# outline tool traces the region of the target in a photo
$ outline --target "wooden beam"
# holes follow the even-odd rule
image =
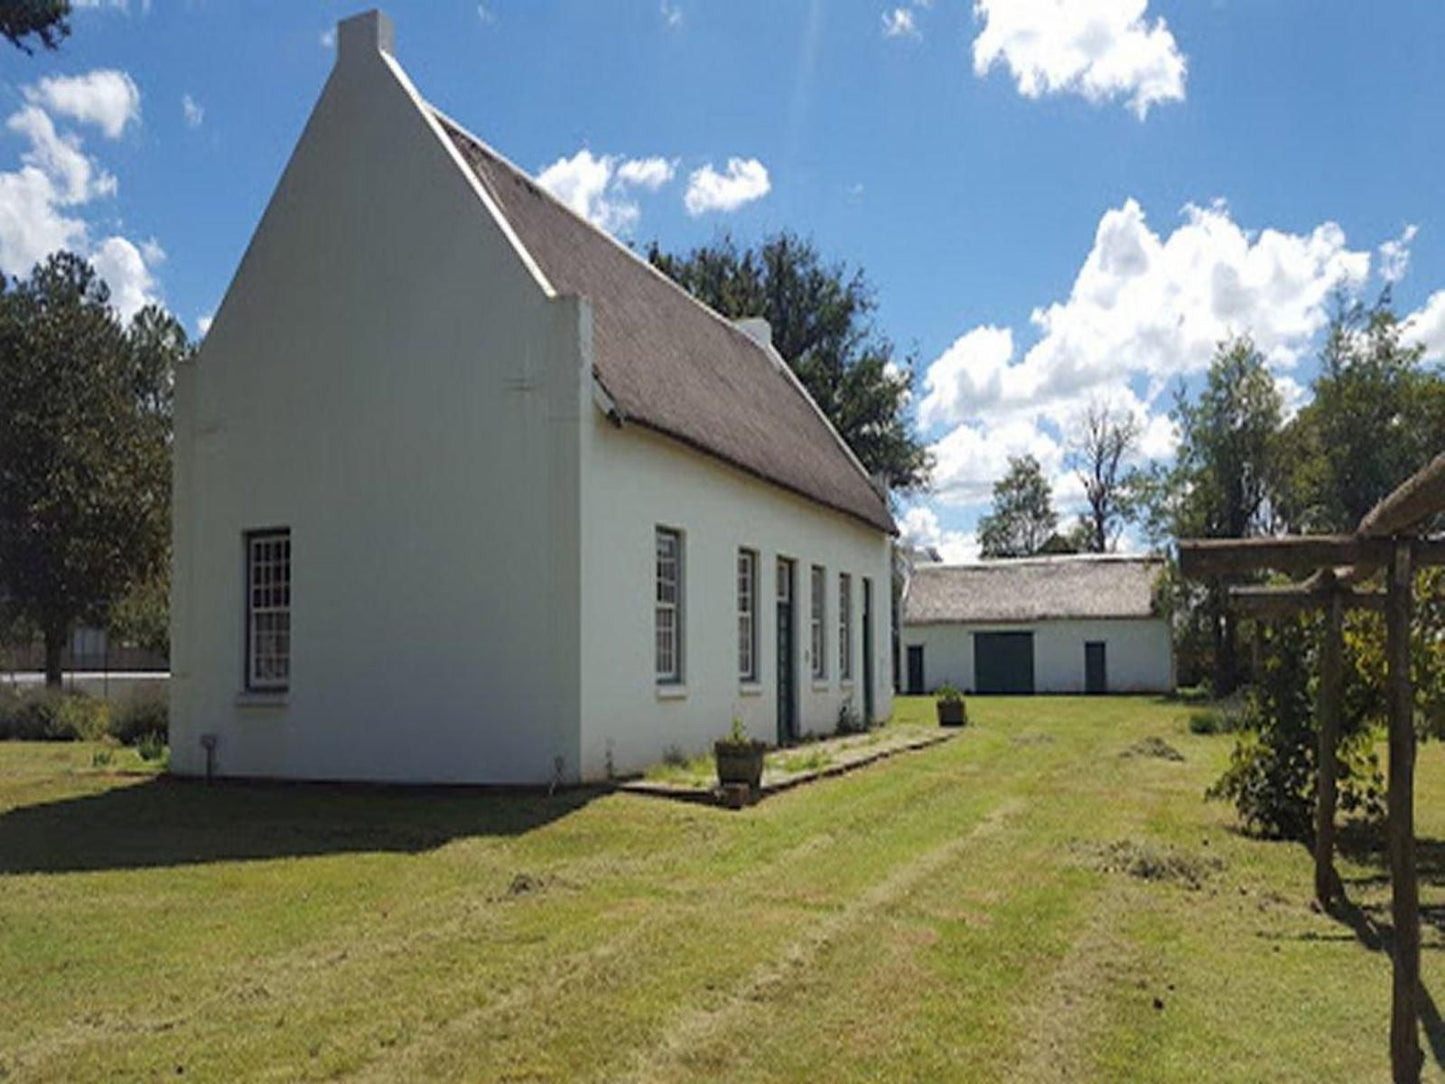
[[[1234,539],[1180,540],[1179,545],[1180,572],[1188,579],[1205,579],[1269,570],[1295,574],[1329,572],[1340,582],[1358,582],[1387,564],[1393,552],[1393,541],[1383,538],[1369,538],[1358,535],[1311,535]],[[1414,539],[1412,543],[1414,564],[1417,568],[1445,565],[1445,539]],[[1320,580],[1311,578],[1304,583],[1319,586]]]
[[[1445,453],[1441,453],[1429,464],[1403,483],[1383,499],[1361,520],[1358,533],[1373,538],[1393,537],[1409,533],[1436,514],[1445,511]]]
[[[1391,546],[1387,541],[1363,539],[1355,535],[1314,535],[1229,539],[1183,540],[1179,542],[1180,571],[1186,578],[1199,579],[1269,570],[1306,575],[1322,568],[1363,564],[1383,565],[1388,558]]]
[[[1329,608],[1333,599],[1338,599],[1343,609],[1366,609],[1383,612],[1385,604],[1385,593],[1376,591],[1355,591],[1322,585],[1333,581],[1312,577],[1303,583],[1288,585],[1235,585],[1229,589],[1229,605],[1235,612],[1252,617],[1280,617]]]
[[[1420,952],[1419,905],[1414,833],[1413,778],[1415,752],[1414,701],[1411,674],[1411,620],[1413,579],[1412,550],[1408,544],[1397,545],[1388,569],[1386,623],[1388,734],[1388,839],[1391,873],[1393,934],[1391,1043],[1392,1078],[1398,1084],[1418,1084],[1422,1059],[1418,1031],[1419,956]]]
[[[1333,865],[1338,771],[1337,753],[1341,723],[1344,675],[1343,656],[1343,627],[1344,605],[1343,592],[1336,589],[1329,591],[1321,645],[1317,711],[1318,719],[1317,794],[1316,827],[1314,850],[1315,870],[1315,895],[1321,906],[1328,908],[1334,900],[1344,897],[1343,886]]]

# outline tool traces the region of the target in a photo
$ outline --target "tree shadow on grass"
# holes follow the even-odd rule
[[[161,775],[146,782],[117,786],[97,793],[11,809],[0,815],[0,873],[79,872],[352,853],[420,853],[463,837],[516,837],[574,812],[603,792],[597,788],[568,788],[550,796],[542,792],[462,787],[414,787],[226,781],[211,784]]]

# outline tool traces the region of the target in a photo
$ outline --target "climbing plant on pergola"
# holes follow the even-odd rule
[[[1418,1031],[1420,932],[1414,824],[1415,703],[1411,674],[1411,631],[1415,569],[1445,564],[1445,542],[1425,535],[1445,506],[1445,453],[1389,494],[1361,521],[1354,534],[1180,541],[1180,571],[1187,578],[1220,581],[1268,569],[1304,578],[1285,587],[1234,587],[1230,592],[1231,605],[1256,616],[1277,616],[1321,609],[1325,614],[1317,708],[1319,739],[1315,848],[1315,894],[1326,907],[1343,896],[1343,887],[1333,866],[1343,671],[1343,613],[1350,607],[1382,609],[1386,626],[1386,690],[1388,726],[1387,827],[1393,917],[1391,1051],[1392,1078],[1397,1082],[1418,1082],[1422,1059]],[[1360,590],[1355,586],[1384,571],[1385,591]]]

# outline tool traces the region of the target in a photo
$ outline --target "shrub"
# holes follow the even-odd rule
[[[1206,792],[1207,797],[1231,801],[1247,829],[1263,836],[1307,840],[1313,831],[1317,751],[1312,671],[1316,668],[1312,622],[1301,619],[1277,624],[1270,637],[1262,680],[1247,698],[1240,720],[1240,735],[1225,773]],[[1382,817],[1383,782],[1374,751],[1374,730],[1346,716],[1338,752],[1339,766],[1338,798],[1340,811],[1370,819]]]
[[[1225,704],[1221,703],[1191,712],[1188,723],[1191,733],[1205,735],[1232,733],[1241,730],[1244,724],[1242,704]]]
[[[156,737],[163,746],[168,740],[168,703],[162,695],[137,694],[122,701],[113,709],[108,730],[110,736],[126,745],[137,746],[148,737]]]
[[[105,701],[83,694],[45,689],[18,693],[9,693],[0,699],[0,739],[31,741],[59,741],[96,740],[105,734],[109,716],[109,708]]]
[[[154,761],[161,760],[167,753],[165,739],[152,731],[143,735],[137,743],[137,751],[144,761]]]
[[[962,703],[964,699],[962,692],[950,683],[946,683],[939,686],[935,692],[935,697],[937,701],[948,703]]]

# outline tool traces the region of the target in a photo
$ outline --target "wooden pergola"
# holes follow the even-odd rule
[[[1247,615],[1268,618],[1322,609],[1325,615],[1317,709],[1319,731],[1315,848],[1315,894],[1327,908],[1345,894],[1333,864],[1343,681],[1343,617],[1348,608],[1382,610],[1386,628],[1388,744],[1388,841],[1393,919],[1391,1051],[1392,1076],[1396,1082],[1419,1082],[1422,1058],[1418,1032],[1420,989],[1420,926],[1415,844],[1413,785],[1415,753],[1414,696],[1411,674],[1411,632],[1414,574],[1419,567],[1445,565],[1445,541],[1423,537],[1432,519],[1445,509],[1445,452],[1377,504],[1350,535],[1183,541],[1179,543],[1180,573],[1191,579],[1218,580],[1269,569],[1306,578],[1284,587],[1235,586],[1229,593],[1230,606]],[[1356,585],[1384,571],[1385,591],[1358,589]]]

